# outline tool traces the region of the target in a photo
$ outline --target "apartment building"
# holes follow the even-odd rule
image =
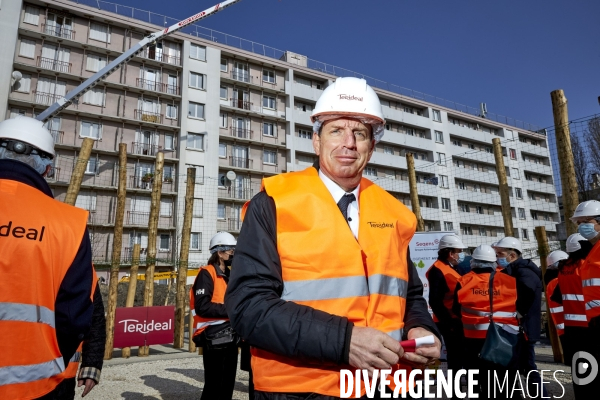
[[[190,263],[199,266],[207,260],[210,236],[221,229],[238,235],[241,225],[240,213],[243,204],[260,190],[260,179],[280,173],[300,170],[314,163],[310,114],[320,94],[337,77],[302,55],[286,52],[273,57],[245,49],[219,40],[178,32],[151,46],[116,71],[47,124],[55,139],[57,155],[49,182],[57,199],[64,199],[80,144],[87,136],[96,140],[76,205],[91,211],[89,223],[96,265],[110,262],[116,205],[118,150],[121,143],[127,144],[128,176],[123,251],[125,261],[130,259],[133,243],[141,244],[143,256],[148,246],[147,227],[155,159],[159,151],[165,154],[157,245],[159,268],[175,266],[181,237],[187,168],[196,168]],[[406,153],[414,153],[421,206],[427,230],[456,231],[470,247],[498,240],[504,235],[494,157],[491,148],[492,138],[501,137],[512,198],[514,224],[526,248],[535,247],[534,226],[544,225],[551,240],[555,240],[558,211],[546,136],[377,87],[387,122],[384,138],[377,146],[365,174],[410,207]],[[151,32],[162,28],[146,22],[67,0],[27,0],[20,7],[8,6],[2,33],[15,41],[0,64],[3,83],[13,71],[21,72],[21,80],[10,81],[4,117],[37,114]]]

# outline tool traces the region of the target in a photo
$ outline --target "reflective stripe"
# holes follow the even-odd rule
[[[377,274],[368,277],[368,284],[369,292],[373,294],[373,293],[393,296],[397,296],[401,297],[406,298],[407,292],[408,282],[402,279],[381,274]]]
[[[596,307],[600,307],[600,300],[593,300],[591,301],[586,303],[586,310],[589,310]]]
[[[69,361],[70,362],[79,362],[81,359],[81,352],[77,351],[71,358]]]
[[[562,296],[562,300],[575,301],[584,301],[584,296],[581,294],[563,294]]]
[[[564,330],[564,323],[559,323],[561,324],[557,324],[556,327],[558,329]]]
[[[488,330],[490,324],[489,323],[485,323],[483,324],[464,324],[464,329],[469,330]],[[519,327],[517,326],[495,322],[495,324],[504,328],[507,332],[517,334],[519,330]],[[508,328],[512,329],[510,330],[506,329]]]
[[[485,317],[489,317],[491,313],[473,309],[468,307],[461,307],[461,308],[463,312],[474,315]],[[516,317],[517,313],[516,312],[510,313],[512,312],[509,312],[498,311],[493,313],[493,317],[498,317],[500,318],[504,317],[508,318],[512,317]]]
[[[61,373],[65,370],[64,362],[62,356],[53,360],[43,363],[28,365],[10,366],[0,368],[0,386],[5,385],[31,382],[52,377]]]
[[[369,292],[366,276],[350,276],[352,277],[332,278],[314,280],[292,281],[285,281],[283,290],[282,299],[288,301],[310,301],[334,299],[368,296]]]
[[[594,286],[600,286],[600,278],[590,278],[592,279],[587,279],[582,281],[582,285],[583,287]]]
[[[403,329],[399,329],[387,333],[389,336],[398,341],[402,341],[401,340],[403,333]]]
[[[198,330],[209,326],[212,325],[217,325],[226,322],[226,320],[211,320],[213,321],[200,322],[199,321],[194,329],[194,333]]]
[[[5,321],[17,321],[24,322],[45,323],[55,329],[55,316],[53,311],[45,307],[36,305],[18,303],[0,302],[0,320]]]
[[[564,312],[564,310],[563,306],[559,306],[559,307],[550,308],[550,312],[553,313],[559,313]]]
[[[586,322],[587,320],[587,319],[586,315],[572,314],[564,314],[564,320],[577,321],[581,321]]]

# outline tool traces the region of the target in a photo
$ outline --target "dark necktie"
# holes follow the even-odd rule
[[[337,204],[341,211],[343,216],[347,223],[348,223],[348,218],[347,213],[349,204],[356,200],[355,194],[351,193],[346,193],[339,201]]]

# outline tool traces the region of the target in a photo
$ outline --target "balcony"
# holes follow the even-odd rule
[[[134,110],[134,118],[141,121],[153,123],[162,124],[163,119],[163,115],[159,113],[156,113],[138,109]]]
[[[62,170],[58,167],[51,167],[51,168],[45,177],[47,181],[52,182],[56,182],[60,181],[60,170]]]
[[[222,220],[217,220],[217,230],[221,231],[238,232],[240,231],[242,223],[241,219],[233,218],[228,218],[230,219]]]
[[[253,138],[253,131],[248,129],[239,128],[233,127],[231,127],[230,130],[231,136],[233,137],[252,140]]]
[[[53,24],[42,24],[42,32],[48,35],[59,37],[64,39],[75,40],[75,31],[67,27],[57,25]]]
[[[253,77],[248,73],[250,72],[238,71],[232,71],[231,74],[232,79],[240,82],[249,83],[253,84]]]
[[[164,93],[174,95],[180,95],[180,90],[179,86],[171,85],[141,78],[136,78],[136,87],[141,89]]]
[[[52,93],[41,92],[34,90],[33,93],[34,97],[34,101],[36,104],[45,105],[51,105],[55,103],[57,101],[64,96],[54,94]]]
[[[177,56],[172,56],[164,54],[162,50],[156,51],[156,47],[147,47],[140,55],[140,57],[165,63],[173,65],[180,66],[181,64],[181,58]]]
[[[133,248],[131,247],[126,247],[122,250],[121,255],[121,263],[131,263],[133,258]],[[147,248],[140,248],[140,260],[137,261],[144,261],[146,260],[147,252]]]
[[[229,166],[240,168],[251,169],[253,168],[253,160],[248,158],[240,157],[236,157],[230,156],[229,159]]]
[[[50,132],[54,140],[54,143],[57,144],[61,144],[63,143],[64,131],[51,130]]]
[[[37,56],[37,65],[38,67],[54,71],[67,73],[71,72],[72,63],[68,62],[59,61],[54,59]]]
[[[249,182],[249,183],[234,181],[231,185],[226,188],[226,191],[222,188],[219,189],[218,194],[219,198],[231,199],[242,200],[249,200],[256,194],[260,191],[260,182]]]
[[[144,226],[148,226],[150,213],[149,212],[127,211],[127,216],[126,223],[127,225]]]
[[[154,145],[148,143],[136,142],[132,142],[131,153],[134,154],[141,155],[156,156],[157,153],[161,150],[162,146]]]
[[[252,102],[240,100],[232,98],[230,99],[231,103],[231,106],[237,108],[250,111],[252,110],[253,104]]]
[[[146,173],[148,174],[141,175],[129,176],[128,184],[128,188],[136,189],[151,190],[153,183],[153,178],[154,174],[150,173]]]

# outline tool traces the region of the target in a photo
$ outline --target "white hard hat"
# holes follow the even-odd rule
[[[497,247],[498,241],[494,242],[490,245],[493,249],[494,248]]]
[[[513,237],[505,237],[496,243],[495,247],[500,248],[510,249],[514,249],[518,251],[520,253],[522,253],[522,247],[521,242],[517,239]]]
[[[466,249],[468,247],[463,244],[463,243],[459,237],[453,234],[447,234],[449,235],[444,235],[440,240],[438,248],[440,250],[446,248]]]
[[[552,251],[547,257],[546,262],[547,260],[547,265],[549,269],[556,269],[558,261],[563,260],[569,259],[569,255],[563,251],[559,250],[555,250],[557,251]]]
[[[18,117],[5,120],[0,123],[0,139],[13,140],[28,144],[38,150],[40,150],[54,158],[55,157],[54,140],[49,130],[44,127],[42,122],[30,117],[20,116],[16,116]]]
[[[212,249],[218,246],[236,246],[237,241],[234,236],[227,232],[218,232],[210,239],[209,249],[213,250]]]
[[[471,257],[475,260],[481,261],[496,262],[497,258],[496,257],[496,253],[492,247],[484,244],[479,246],[474,250]]]
[[[570,219],[575,222],[578,218],[583,217],[591,217],[600,216],[600,201],[594,200],[590,200],[581,203],[578,205],[573,215]]]
[[[317,120],[323,122],[329,119],[343,117],[350,117],[360,119],[364,124],[368,124],[372,126],[373,136],[376,142],[379,142],[383,136],[385,122],[380,101],[374,90],[367,84],[366,80],[352,77],[340,77],[333,83],[326,88],[318,100],[311,116],[311,120],[314,124]]]
[[[584,238],[581,234],[577,233],[576,233],[569,236],[566,241],[566,251],[567,253],[571,253],[581,249],[581,245],[578,241],[584,241],[588,240]]]

